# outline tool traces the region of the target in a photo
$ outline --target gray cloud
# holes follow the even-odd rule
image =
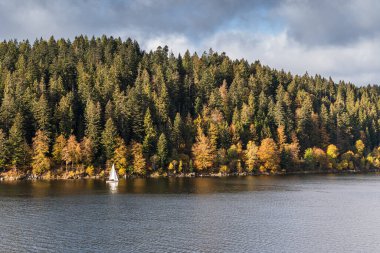
[[[82,34],[99,36],[103,34],[124,38],[131,37],[138,40],[143,49],[151,50],[160,45],[167,45],[176,53],[183,53],[187,49],[201,53],[212,47],[215,51],[224,51],[233,58],[246,58],[251,61],[258,59],[272,67],[283,69],[299,74],[306,72],[331,76],[337,80],[342,79],[361,85],[369,83],[380,83],[380,60],[375,56],[380,54],[380,15],[376,15],[380,8],[380,2],[373,0],[338,0],[334,1],[324,0],[317,1],[309,0],[256,0],[252,1],[240,0],[185,0],[181,1],[171,0],[160,1],[150,0],[34,0],[18,0],[12,1],[0,0],[0,39],[26,39],[33,40],[40,37],[47,38],[53,35],[57,38],[63,37],[72,39],[77,35]]]
[[[276,7],[276,13],[283,18],[287,25],[288,32],[290,36],[304,44],[311,46],[336,45],[344,45],[357,42],[362,39],[372,39],[380,35],[380,15],[377,14],[380,10],[380,2],[372,0],[320,0],[316,1],[310,0],[287,0]]]
[[[1,0],[0,5],[0,32],[4,37],[31,38],[48,37],[52,34],[61,37],[72,37],[82,33],[98,35],[105,33],[119,35],[134,35],[142,33],[151,36],[167,33],[183,33],[195,40],[218,29],[242,16],[248,16],[257,9],[270,7],[275,2],[260,0],[252,1],[212,0],[158,1],[145,0],[141,1],[123,1],[119,0],[111,1],[95,0],[91,1],[85,0],[62,0],[50,1],[46,0],[30,1],[26,0],[12,1]],[[251,21],[256,17],[252,16]]]

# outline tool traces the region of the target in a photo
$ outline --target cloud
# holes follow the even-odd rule
[[[380,15],[377,14],[380,9],[380,2],[375,0],[335,0],[337,1],[323,0],[316,1],[310,0],[288,0],[283,2],[275,8],[274,12],[286,22],[288,30],[289,36],[302,43],[309,46],[340,45],[344,45],[356,42],[363,39],[372,39],[380,34]]]
[[[327,77],[331,76],[336,80],[342,79],[361,85],[380,82],[380,60],[375,56],[380,54],[380,17],[377,13],[380,8],[380,2],[373,0],[338,0],[334,1],[324,0],[317,1],[309,0],[256,0],[252,1],[238,0],[185,0],[181,1],[171,0],[162,1],[146,0],[115,0],[111,1],[97,0],[37,0],[33,1],[25,0],[12,1],[0,0],[0,39],[23,39],[48,38],[52,35],[72,39],[77,35],[82,34],[99,36],[103,34],[124,38],[131,37],[139,42],[143,49],[153,50],[158,46],[168,45],[174,53],[184,53],[187,49],[201,53],[213,47],[214,51],[224,51],[232,58],[245,58],[250,61],[259,60],[273,68],[284,69],[301,75],[307,71],[311,74],[320,74]]]
[[[234,57],[239,58],[260,59],[262,63],[274,68],[287,70],[297,74],[303,74],[307,71],[310,74],[320,74],[326,77],[332,76],[336,81],[343,80],[350,81],[360,85],[365,85],[369,83],[378,83],[379,77],[380,61],[377,59],[380,52],[380,36],[369,40],[360,40],[355,43],[344,46],[331,45],[322,47],[311,48],[302,44],[288,36],[286,31],[276,35],[261,35],[248,38],[243,34],[232,33],[234,34],[217,34],[210,40],[214,46],[220,50],[228,52]],[[234,38],[232,41],[226,38]]]

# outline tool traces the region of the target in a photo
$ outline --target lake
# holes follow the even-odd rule
[[[187,178],[137,179],[123,180],[115,187],[111,187],[101,180],[0,182],[0,252],[7,252],[380,252],[380,175],[339,175],[279,176],[211,178]]]

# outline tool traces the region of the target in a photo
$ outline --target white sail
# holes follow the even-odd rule
[[[113,164],[111,169],[109,177],[109,181],[118,181],[118,177],[116,172],[114,164]]]

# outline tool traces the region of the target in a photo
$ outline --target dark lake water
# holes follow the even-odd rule
[[[122,181],[113,189],[103,181],[89,180],[72,181],[0,182],[0,252],[7,252],[380,252],[380,175],[374,175],[248,177],[206,178],[137,179]]]

